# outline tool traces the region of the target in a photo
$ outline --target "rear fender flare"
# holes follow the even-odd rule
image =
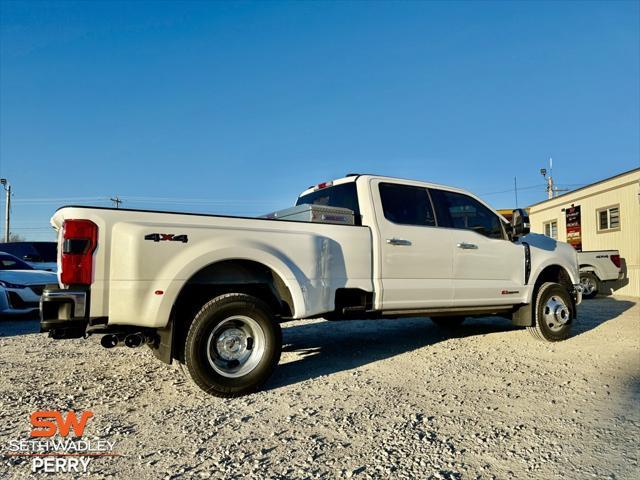
[[[180,270],[174,275],[175,279],[168,284],[164,293],[159,309],[158,314],[163,320],[161,324],[166,325],[169,321],[172,308],[184,286],[193,276],[206,267],[220,262],[232,260],[246,260],[262,264],[278,275],[290,292],[293,303],[293,316],[297,318],[304,315],[306,308],[304,292],[304,286],[308,281],[300,269],[287,256],[268,245],[245,245],[240,246],[236,245],[218,249],[196,257],[185,262]]]

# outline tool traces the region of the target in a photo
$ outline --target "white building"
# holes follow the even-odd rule
[[[567,241],[583,251],[615,249],[619,250],[626,276],[624,280],[610,284],[615,295],[640,296],[640,168],[614,176],[531,206],[530,211],[531,231],[542,233],[562,241]]]

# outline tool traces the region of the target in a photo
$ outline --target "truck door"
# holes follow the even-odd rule
[[[373,179],[371,185],[376,219],[380,261],[379,275],[382,287],[382,308],[386,310],[393,309],[408,309],[432,307],[446,307],[451,305],[453,296],[452,269],[451,230],[438,228],[428,191],[425,187],[377,179]]]
[[[512,304],[520,303],[524,295],[524,247],[508,240],[502,222],[496,213],[476,199],[464,194],[447,190],[429,189],[439,222],[449,225],[452,235],[454,302],[455,306],[482,306]]]

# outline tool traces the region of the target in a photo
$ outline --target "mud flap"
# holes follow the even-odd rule
[[[516,311],[515,310],[512,314],[511,320],[513,325],[518,326],[522,326],[529,327],[534,325],[534,321],[533,312],[531,304],[521,305]]]
[[[152,346],[151,346],[154,356],[163,362],[171,365],[172,359],[173,322],[174,321],[169,321],[168,325],[164,328],[156,330],[156,334],[159,340]]]

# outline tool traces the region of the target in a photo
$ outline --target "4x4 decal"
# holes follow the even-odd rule
[[[155,233],[145,235],[144,239],[156,242],[165,241],[175,241],[184,243],[188,243],[188,236],[184,234],[177,235],[173,234]]]

